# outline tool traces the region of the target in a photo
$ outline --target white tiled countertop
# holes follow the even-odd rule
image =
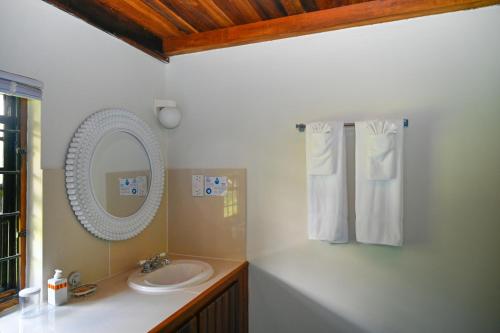
[[[243,262],[183,256],[173,256],[173,259],[193,259],[205,261],[214,267],[214,275],[207,281],[199,285],[159,295],[142,294],[129,288],[126,281],[132,270],[99,282],[97,292],[93,295],[79,299],[72,299],[66,305],[55,307],[43,303],[41,314],[34,318],[22,319],[16,311],[0,317],[0,333],[54,333],[69,332],[73,333],[128,332],[134,333],[145,332],[153,328],[236,268]]]

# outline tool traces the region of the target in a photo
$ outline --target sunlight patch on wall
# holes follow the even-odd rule
[[[27,243],[27,282],[28,286],[39,286],[43,285],[42,263],[43,259],[43,245],[42,240],[43,232],[43,225],[42,221],[43,213],[42,187],[43,179],[41,167],[41,102],[36,100],[29,100],[28,105],[28,141],[27,190],[27,228],[28,232]]]
[[[227,218],[235,216],[238,214],[238,195],[237,197],[238,189],[238,184],[236,179],[228,178],[228,182],[227,191],[224,197],[224,218]]]

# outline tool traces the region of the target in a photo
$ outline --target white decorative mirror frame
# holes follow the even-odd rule
[[[108,240],[124,240],[134,237],[144,230],[154,217],[162,199],[164,184],[164,166],[160,146],[148,125],[133,113],[120,109],[106,109],[93,114],[83,121],[75,133],[68,148],[65,170],[66,180],[66,189],[71,206],[80,223],[90,232],[97,237]],[[143,146],[149,159],[151,171],[151,178],[150,185],[146,200],[136,213],[127,217],[117,217],[113,216],[103,209],[96,199],[93,192],[91,175],[92,159],[95,150],[102,138],[109,133],[113,133],[118,131],[128,133],[136,138]]]

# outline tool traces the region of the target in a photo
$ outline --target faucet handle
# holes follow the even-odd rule
[[[150,256],[152,257],[148,260],[155,260],[166,257],[166,253],[164,252],[163,252]]]

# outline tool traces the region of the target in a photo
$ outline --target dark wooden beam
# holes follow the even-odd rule
[[[378,23],[448,12],[499,4],[500,0],[376,0],[356,4],[284,17],[199,33],[181,37],[165,38],[163,42],[165,54],[169,56],[252,43],[296,36],[351,27]]]
[[[117,37],[139,49],[162,61],[168,61],[168,57],[163,49],[162,38],[149,31],[129,18],[123,16],[104,6],[100,5],[98,1],[92,0],[80,1],[82,0],[42,0],[57,7],[62,10],[82,19],[88,23]]]

